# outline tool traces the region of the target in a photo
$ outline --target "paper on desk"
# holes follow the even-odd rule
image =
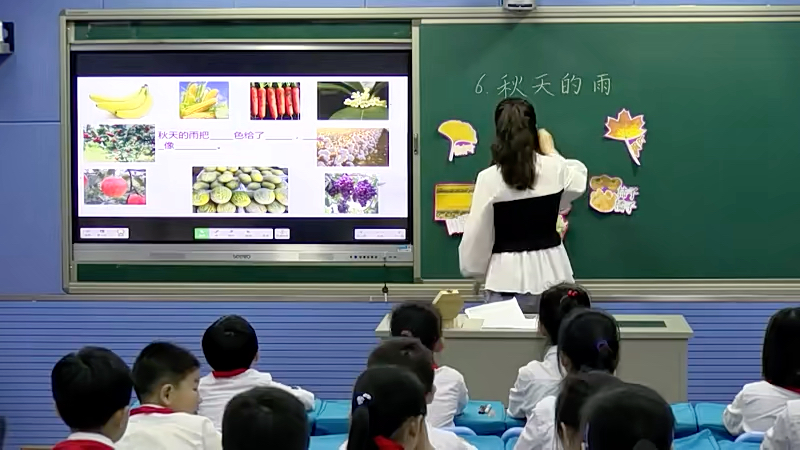
[[[483,329],[493,328],[498,329],[517,329],[534,330],[538,329],[538,318],[529,319],[525,317],[515,298],[510,300],[486,304],[466,309],[465,314],[470,319],[483,319]]]
[[[467,216],[468,215],[463,215],[456,218],[450,219],[446,219],[446,226],[448,235],[463,234],[464,232]]]

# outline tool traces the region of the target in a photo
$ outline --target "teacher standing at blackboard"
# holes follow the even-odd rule
[[[573,282],[573,274],[569,258],[556,229],[559,211],[567,209],[572,201],[584,193],[587,181],[587,170],[584,164],[576,160],[565,159],[555,150],[552,137],[546,130],[538,130],[535,109],[525,99],[511,98],[500,102],[495,111],[496,138],[491,148],[492,166],[479,173],[475,185],[471,208],[459,249],[460,267],[463,275],[485,281],[487,300],[491,302],[516,298],[525,313],[537,313],[540,294],[548,288],[563,282]]]

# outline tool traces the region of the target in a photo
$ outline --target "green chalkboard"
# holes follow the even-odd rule
[[[749,278],[800,277],[800,210],[797,206],[800,184],[800,23],[742,23],[422,24],[420,32],[421,127],[420,132],[422,236],[416,244],[421,245],[423,279],[460,278],[457,250],[460,238],[448,236],[442,224],[432,222],[432,194],[435,183],[471,181],[490,161],[494,106],[504,96],[503,76],[511,88],[517,79],[520,91],[536,104],[540,125],[552,131],[561,154],[583,160],[592,175],[607,173],[622,178],[627,185],[639,186],[638,209],[631,215],[600,215],[589,209],[587,196],[575,201],[566,243],[577,279]],[[623,143],[603,138],[605,117],[615,115],[622,107],[646,116],[647,139],[638,168],[632,162]],[[469,121],[477,128],[480,140],[476,155],[447,162],[448,142],[436,133],[439,122],[454,118]],[[610,82],[610,92],[596,89],[595,83],[603,74]],[[579,93],[576,83],[562,86],[563,77],[582,79]],[[551,94],[535,88],[539,76]]]

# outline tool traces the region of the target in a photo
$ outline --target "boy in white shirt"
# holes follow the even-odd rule
[[[391,335],[395,337],[412,337],[417,339],[434,354],[442,351],[443,347],[442,336],[442,319],[438,310],[430,304],[417,302],[406,302],[396,307],[392,312],[390,322]],[[426,420],[434,428],[450,427],[454,426],[454,417],[462,413],[469,400],[467,387],[464,378],[460,372],[450,367],[436,365],[434,360],[435,377],[434,382],[434,395],[433,400],[428,406]]]
[[[72,433],[66,440],[57,444],[52,450],[113,450],[115,441],[119,440],[125,432],[128,420],[128,409],[133,385],[129,368],[121,358],[109,350],[97,347],[86,347],[75,353],[71,353],[63,357],[54,367],[51,374],[51,385],[53,397],[59,416],[70,429]]]
[[[284,450],[307,450],[309,445],[309,425],[305,407],[295,396],[282,389],[271,387],[257,387],[236,395],[227,405],[223,417],[223,446],[225,450],[262,450],[268,448]]]
[[[210,418],[217,430],[221,430],[222,426],[223,413],[228,402],[236,395],[256,387],[272,387],[284,390],[296,396],[303,404],[306,410],[313,410],[315,398],[313,393],[299,388],[293,388],[274,381],[269,373],[263,373],[250,367],[258,358],[258,340],[254,328],[242,317],[235,315],[228,315],[220,318],[207,329],[202,340],[202,346],[205,357],[212,369],[212,373],[200,379],[199,388],[200,403],[198,414]]]
[[[117,445],[117,450],[222,450],[221,436],[208,418],[196,415],[198,402],[199,362],[189,351],[170,343],[162,342],[154,342],[145,347],[136,359],[132,372],[135,390],[141,406],[131,409],[129,422],[127,430]]]
[[[368,359],[367,365],[368,369],[385,366],[395,366],[407,369],[419,379],[426,391],[426,401],[429,407],[435,395],[433,360],[433,353],[423,346],[418,339],[400,337],[386,340],[373,350]],[[426,422],[426,429],[428,440],[434,450],[476,450],[475,448],[452,432],[435,428]],[[347,440],[340,448],[340,450],[347,450]]]

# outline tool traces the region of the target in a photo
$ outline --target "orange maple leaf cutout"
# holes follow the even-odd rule
[[[641,136],[647,131],[644,127],[645,122],[643,115],[632,117],[628,110],[622,109],[617,115],[616,119],[608,116],[605,125],[607,131],[604,137],[615,140],[626,141],[626,142]]]

